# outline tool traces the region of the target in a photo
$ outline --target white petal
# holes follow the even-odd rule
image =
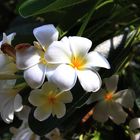
[[[5,33],[3,33],[3,39],[0,43],[0,47],[1,49],[1,45],[5,43],[12,45],[11,44],[11,43],[14,38],[16,34],[17,33],[12,33],[9,35],[7,37]]]
[[[59,65],[60,64],[47,64],[46,72],[46,76],[48,80],[49,82],[50,80],[50,78],[53,74],[56,69]]]
[[[6,55],[2,54],[0,54],[0,69],[4,69],[3,68],[7,63],[9,63],[8,57]]]
[[[139,132],[137,133],[136,134],[132,132],[130,135],[131,140],[140,140],[140,133]]]
[[[140,128],[140,118],[135,118],[131,120],[129,124],[129,126],[131,130],[136,130],[134,129]]]
[[[0,96],[0,113],[2,109],[3,111],[3,107],[6,105],[4,104],[8,104],[6,103],[9,102],[11,96],[9,96],[10,90],[2,88],[1,87]]]
[[[97,103],[95,106],[93,114],[93,118],[98,121],[101,122],[106,122],[108,119],[108,104],[107,103],[102,101],[102,102]]]
[[[71,54],[70,45],[69,45],[62,41],[56,41],[52,43],[47,50],[45,54],[45,57],[48,62],[53,63],[70,63],[71,61]],[[63,39],[66,40],[66,39],[67,38]]]
[[[14,98],[9,98],[5,101],[4,101],[1,107],[1,116],[5,123],[6,122],[7,123],[11,123],[13,121],[14,117],[14,105],[13,107]]]
[[[40,121],[44,121],[46,119],[50,117],[48,116],[50,116],[52,111],[52,107],[51,106],[46,104],[45,109],[44,106],[37,107],[34,113],[34,117],[38,120]]]
[[[57,30],[54,26],[55,25],[49,24],[48,25],[44,25],[36,28],[33,30],[33,33],[36,38],[41,45],[46,48],[54,41],[57,41],[58,39],[59,34]]]
[[[63,92],[57,95],[57,99],[61,102],[65,103],[69,103],[72,102],[73,98],[72,93],[70,91],[66,91],[64,92]]]
[[[39,89],[34,89],[36,90],[32,90],[28,99],[30,103],[34,105],[35,106],[39,106],[43,104],[44,104],[45,100],[45,95],[43,95],[41,90]]]
[[[4,44],[8,42],[8,41],[6,33],[3,33],[2,45],[3,44]]]
[[[70,66],[68,65],[63,64],[57,67],[57,68],[50,79],[62,90],[69,90],[75,85],[77,77],[75,70]]]
[[[66,108],[64,103],[58,102],[56,103],[55,104],[52,108],[52,114],[57,116],[57,118],[61,118],[65,115],[66,111]]]
[[[8,42],[7,43],[11,45],[11,43],[14,38],[16,34],[17,33],[12,33],[7,36],[7,40]]]
[[[19,119],[24,121],[28,121],[28,117],[31,109],[29,106],[25,105],[24,105],[23,109],[19,112],[18,111],[17,115]]]
[[[132,90],[128,89],[120,91],[114,94],[116,95],[114,97],[117,99],[115,100],[118,104],[119,103],[125,107],[128,108],[132,108],[134,104],[135,97],[134,96],[134,92]]]
[[[57,90],[59,94],[60,90],[54,83],[50,82],[45,82],[42,87],[41,91],[39,91],[43,94],[44,94],[45,97],[47,95],[51,92],[55,92],[53,93],[54,95]],[[36,91],[36,93],[37,93],[37,92]],[[56,92],[56,94],[57,94],[57,93]]]
[[[108,110],[109,114],[109,118],[115,123],[119,125],[120,124],[125,122],[127,115],[128,114],[124,112],[120,104],[113,102],[111,102],[110,101]]]
[[[18,93],[15,97],[14,102],[14,111],[17,112],[21,111],[23,108],[22,102],[22,98]]]
[[[103,97],[103,95],[106,91],[102,89],[101,90],[95,93],[92,93],[86,102],[86,104],[90,104],[96,102],[96,101],[100,101]]]
[[[101,83],[101,79],[98,73],[94,71],[87,69],[85,70],[77,70],[77,72],[78,78],[81,84],[85,91],[89,92],[93,91],[91,92],[95,92],[99,90],[101,86],[102,82]]]
[[[72,51],[75,57],[80,56],[78,55],[82,56],[85,56],[89,50],[91,48],[92,44],[91,40],[88,39],[83,37],[73,36],[74,37],[69,37],[69,39],[71,46]]]
[[[120,34],[122,35],[115,36],[113,39],[113,44],[112,44],[114,49],[115,49],[120,45],[124,35]]]
[[[22,129],[17,131],[17,132],[12,138],[12,140],[30,140],[32,135],[33,135],[33,133],[28,127],[26,128],[22,128]]]
[[[114,75],[109,78],[105,78],[104,81],[108,92],[113,92],[113,93],[117,90],[117,86],[119,78],[119,76],[118,75]]]
[[[93,51],[87,54],[87,62],[86,66],[89,67],[100,67],[110,69],[110,66],[106,58],[101,55],[100,53]]]
[[[16,49],[16,60],[17,68],[22,69],[23,69],[23,70],[33,66],[38,63],[40,62],[40,57],[38,53],[37,52],[36,48],[33,46],[28,47],[30,46],[24,48],[20,48]]]
[[[24,76],[25,80],[31,88],[38,88],[43,84],[45,77],[45,69],[46,69],[44,65],[39,64],[37,65],[36,65],[24,71]]]
[[[111,48],[112,48],[116,49],[120,44],[122,40],[123,36],[124,35],[121,35],[117,36],[112,38],[114,39],[110,39],[105,41],[97,46],[95,46],[97,47],[93,50],[99,52],[100,53],[107,58],[110,52]]]
[[[104,57],[108,58],[109,53],[110,53],[111,48],[112,44],[111,46],[111,40],[110,39],[103,42],[95,47],[94,51],[101,53]]]

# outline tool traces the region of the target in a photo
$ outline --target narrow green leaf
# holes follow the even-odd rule
[[[99,0],[101,1],[96,1],[98,2],[94,5],[93,6],[91,10],[92,11],[89,11],[88,15],[87,13],[87,18],[83,21],[85,21],[82,25],[77,35],[79,36],[83,36],[82,35],[86,27],[92,16],[94,12],[105,5],[109,3],[112,3],[113,1],[114,0],[110,0],[103,2],[102,1],[104,0]]]
[[[88,0],[47,0],[49,1],[43,0],[26,0],[26,1],[22,3],[19,7],[19,14],[20,12],[21,16],[26,17],[32,16],[45,13],[48,12],[56,11],[61,9],[76,5],[80,3],[82,3]]]

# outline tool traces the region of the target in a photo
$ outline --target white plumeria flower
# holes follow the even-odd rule
[[[131,140],[140,140],[140,132],[134,133],[133,131],[139,128],[140,128],[140,118],[136,118],[132,119],[129,123],[130,132],[130,136]]]
[[[134,94],[132,90],[128,89],[123,90],[116,92],[117,88],[118,79],[118,75],[113,75],[113,76],[109,78],[105,78],[104,83],[105,81],[106,90],[101,90],[101,93],[93,93],[90,97],[87,102],[87,104],[98,101],[94,108],[93,117],[94,119],[100,122],[106,122],[108,119],[109,117],[114,123],[119,124],[124,123],[126,119],[127,115],[127,113],[123,110],[122,106],[123,107],[131,109],[133,107],[134,101]]]
[[[12,139],[13,140],[42,140],[39,138],[41,137],[35,134],[34,133],[29,127],[28,122],[28,118],[30,110],[30,107],[26,106],[24,106],[22,111],[18,112],[17,115],[19,118],[19,119],[23,121],[20,127],[18,128],[12,127],[10,128],[10,132],[13,134]]]
[[[45,76],[48,70],[47,65],[47,63],[44,57],[45,52],[50,44],[54,41],[58,40],[58,32],[56,28],[51,24],[49,25],[44,25],[40,27],[34,29],[33,34],[34,32],[34,35],[38,41],[34,43],[34,46],[32,46],[28,44],[21,44],[16,46],[16,60],[17,68],[23,70],[24,70],[24,77],[29,86],[35,89],[35,88],[39,88],[43,83],[45,78]]]
[[[13,140],[41,140],[41,137],[36,134],[29,128],[28,121],[29,111],[30,113],[31,108],[27,106],[24,106],[22,110],[23,111],[18,112],[17,115],[19,119],[23,121],[20,127],[18,128],[12,127],[10,128],[10,132],[13,134],[12,139]],[[62,138],[60,132],[58,128],[56,128],[54,129],[47,134],[46,133],[45,138],[48,138],[50,140],[62,140]]]
[[[14,37],[16,34],[17,33],[12,33],[9,35],[7,37],[5,33],[3,33],[3,39],[0,43],[0,77],[1,80],[8,79],[15,79],[16,77],[16,75],[14,74],[17,70],[16,65],[14,62],[13,58],[15,58],[14,49],[13,47],[12,49],[11,43],[14,38]],[[2,49],[3,51],[3,48],[6,54],[4,54],[1,50]],[[6,48],[7,47],[9,48]]]
[[[9,123],[11,123],[13,121],[14,117],[14,112],[18,112],[22,110],[23,106],[22,105],[22,97],[17,93],[22,89],[20,88],[13,88],[15,84],[15,81],[17,80],[12,80],[2,81],[1,79],[0,84],[0,110],[1,116],[4,121],[4,122]]]
[[[45,56],[47,60],[48,63],[53,64],[60,64],[52,74],[50,78],[57,86],[63,90],[70,90],[75,84],[78,76],[78,78],[83,88],[88,92],[95,91],[99,90],[99,89],[101,85],[101,79],[99,75],[95,69],[98,67],[103,67],[108,69],[111,67],[110,66],[107,60],[101,55],[97,52],[93,51],[88,53],[88,52],[92,45],[92,42],[88,39],[87,38],[74,36],[75,37],[65,37],[60,41],[56,41],[51,44],[46,52]]]
[[[12,132],[14,134],[12,138],[12,140],[41,140],[40,136],[37,135],[33,132],[32,131],[29,127],[27,122],[25,123],[24,121],[21,126],[19,127],[21,128],[16,129],[18,128],[11,128],[10,132],[11,130],[11,134]]]
[[[72,98],[72,93],[69,91],[63,92],[59,89],[53,84],[49,82],[45,82],[41,89],[38,89],[31,91],[29,98],[29,102],[35,106],[37,106],[37,107],[34,113],[34,117],[40,121],[42,121],[46,119],[52,114],[54,116],[56,115],[57,118],[61,118],[65,115],[66,111],[66,108],[65,103],[69,103],[72,102],[73,96]]]

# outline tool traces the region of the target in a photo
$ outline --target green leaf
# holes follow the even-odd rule
[[[61,9],[76,5],[80,3],[82,3],[88,0],[40,0],[42,1],[38,0],[26,0],[26,1],[22,3],[19,7],[19,14],[20,12],[21,16],[26,17],[32,16],[45,13],[48,12],[56,11]]]
[[[93,0],[89,0],[87,1],[79,4],[68,8],[62,11],[65,13],[63,17],[61,17],[61,20],[58,25],[60,29],[62,29],[65,33],[66,31],[65,35],[69,30],[73,29],[72,30],[74,29],[73,34],[75,34],[78,32],[73,28],[76,27],[78,25],[79,25],[80,22],[86,18],[84,18],[85,16],[95,3]],[[83,10],[80,10],[81,9]]]
[[[94,12],[105,5],[109,3],[113,3],[113,1],[111,0],[107,0],[109,1],[101,2],[104,0],[99,0],[101,1],[97,1],[97,3],[93,5],[92,9],[90,9],[92,10],[88,12],[86,19],[82,25],[80,29],[77,34],[78,36],[82,36],[83,33],[86,27],[92,16]],[[101,4],[100,5],[100,3],[101,3]]]
[[[96,131],[95,131],[93,135],[94,137],[90,140],[101,140],[101,136],[100,132]]]

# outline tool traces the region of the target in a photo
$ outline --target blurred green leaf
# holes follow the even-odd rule
[[[86,27],[92,16],[94,12],[105,5],[109,3],[112,3],[113,1],[114,0],[110,0],[103,2],[103,0],[100,0],[95,3],[97,4],[94,4],[91,10],[91,12],[90,10],[86,16],[86,18],[83,23],[81,27],[80,28],[80,29],[77,34],[78,36],[82,36],[83,33]]]
[[[68,7],[79,4],[80,3],[82,3],[86,1],[87,0],[46,0],[48,1],[44,0],[41,0],[41,3],[40,0],[27,0],[23,2],[19,7],[19,13],[22,15],[20,16],[27,17],[40,14],[49,12],[58,10]]]
[[[100,132],[96,131],[95,131],[93,135],[94,137],[90,140],[101,140],[100,136],[101,136]]]

